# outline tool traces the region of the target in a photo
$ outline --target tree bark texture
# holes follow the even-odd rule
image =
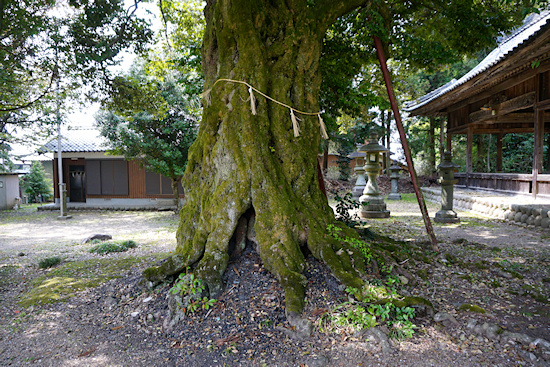
[[[319,117],[299,115],[300,137],[294,137],[289,110],[255,93],[257,115],[252,115],[248,88],[241,84],[215,81],[224,78],[246,82],[269,96],[298,110],[310,112],[319,112],[318,97],[321,80],[318,70],[323,37],[328,26],[339,16],[359,5],[363,1],[318,1],[315,9],[306,5],[306,1],[234,0],[208,1],[205,11],[207,23],[203,47],[203,67],[206,79],[205,90],[211,89],[209,104],[205,104],[202,124],[196,141],[191,148],[183,183],[186,188],[186,198],[180,216],[176,254],[169,260],[172,273],[189,267],[206,283],[212,298],[223,292],[222,276],[230,258],[230,242],[248,223],[248,233],[254,228],[256,246],[265,267],[277,277],[285,291],[286,313],[301,313],[304,303],[306,281],[304,275],[306,249],[329,266],[334,275],[346,285],[361,288],[365,262],[358,250],[352,249],[327,234],[327,224],[335,223],[333,212],[319,188],[317,154],[320,138]]]

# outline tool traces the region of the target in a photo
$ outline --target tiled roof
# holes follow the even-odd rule
[[[454,79],[446,84],[423,96],[413,101],[406,102],[403,109],[406,111],[412,111],[438,98],[462,85],[501,61],[519,49],[531,39],[535,38],[538,32],[547,25],[550,26],[550,10],[545,10],[537,14],[532,14],[525,19],[523,25],[510,34],[504,37],[499,41],[499,45],[483,60],[474,68],[458,80]]]
[[[91,128],[89,129],[69,130],[61,133],[62,137],[61,148],[62,152],[103,152],[110,148],[106,138],[101,137],[98,130]],[[45,149],[51,152],[57,152],[58,146],[58,140],[57,137],[44,145]]]

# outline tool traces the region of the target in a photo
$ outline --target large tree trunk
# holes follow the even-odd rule
[[[202,124],[196,141],[190,150],[186,173],[183,180],[186,195],[177,236],[176,254],[164,268],[173,273],[189,266],[206,283],[211,296],[215,297],[223,291],[222,277],[229,260],[229,244],[237,228],[242,232],[243,218],[252,212],[256,214],[249,223],[254,227],[258,251],[265,267],[277,277],[285,291],[287,318],[301,312],[304,304],[305,278],[301,273],[304,269],[306,248],[316,257],[327,264],[335,276],[348,286],[362,287],[361,273],[365,270],[364,260],[356,249],[350,249],[327,234],[327,225],[334,222],[334,215],[319,187],[317,167],[317,154],[320,136],[318,116],[306,116],[298,114],[301,134],[294,138],[289,109],[267,100],[257,94],[256,115],[251,114],[248,88],[241,84],[215,81],[222,78],[246,82],[273,98],[298,110],[318,112],[318,95],[321,80],[318,70],[323,36],[330,21],[345,10],[343,5],[326,1],[326,8],[337,7],[337,11],[315,18],[316,10],[306,6],[304,1],[275,2],[268,0],[218,0],[209,2],[205,11],[207,25],[203,48],[203,67],[206,78],[205,89],[210,89],[211,104],[205,104]],[[147,276],[154,279],[152,270]]]

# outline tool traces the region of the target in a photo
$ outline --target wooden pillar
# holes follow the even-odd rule
[[[58,187],[59,189],[58,180],[58,168],[56,162],[57,162],[57,158],[54,154],[54,158],[52,162],[53,166],[53,185],[54,195],[54,199],[57,198],[59,199],[59,192]]]
[[[503,133],[498,133],[497,136],[496,148],[497,148],[496,172],[501,173],[502,171],[502,145]]]
[[[440,118],[440,135],[439,144],[440,160],[442,160],[443,154],[445,150],[445,120],[444,118]],[[447,151],[451,151],[449,147]]]
[[[449,133],[447,133],[446,138],[446,150],[452,152],[452,140],[453,134]]]
[[[435,117],[431,116],[429,118],[428,141],[428,159],[431,173],[436,172],[436,151],[435,132],[436,124]]]
[[[467,142],[466,163],[466,187],[469,187],[469,179],[473,169],[473,128],[469,126],[467,129]]]
[[[544,131],[544,110],[537,107],[537,103],[535,103],[534,135],[533,169],[532,170],[532,194],[533,198],[536,198],[538,191],[538,174],[542,173],[543,153]],[[542,74],[538,74],[535,78],[536,102],[540,102],[541,98],[541,90],[540,90]]]
[[[446,145],[446,150],[450,152],[452,152],[452,134],[448,132],[449,128],[450,119],[450,115],[448,112],[446,115],[446,127],[445,131]],[[444,130],[443,131],[444,126],[444,122],[442,122],[442,133]],[[442,138],[442,143],[443,141],[443,136]]]
[[[542,173],[543,161],[543,153],[544,131],[544,111],[536,108],[535,115],[535,122],[534,120],[535,127],[534,131],[535,137],[534,141],[533,164],[532,194],[535,199],[538,192],[538,174]]]

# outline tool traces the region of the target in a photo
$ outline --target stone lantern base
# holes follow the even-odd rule
[[[363,193],[364,189],[366,185],[357,185],[353,187],[352,192],[353,197],[357,199],[361,197]]]
[[[375,197],[364,195],[360,197],[361,209],[359,214],[361,218],[390,218],[390,211],[386,210],[386,204],[381,196]]]
[[[457,213],[452,210],[447,210],[441,209],[443,210],[438,211],[435,216],[434,221],[440,223],[456,223],[460,222],[460,220],[457,215]]]
[[[397,193],[390,193],[387,198],[389,200],[402,200],[401,194]]]

